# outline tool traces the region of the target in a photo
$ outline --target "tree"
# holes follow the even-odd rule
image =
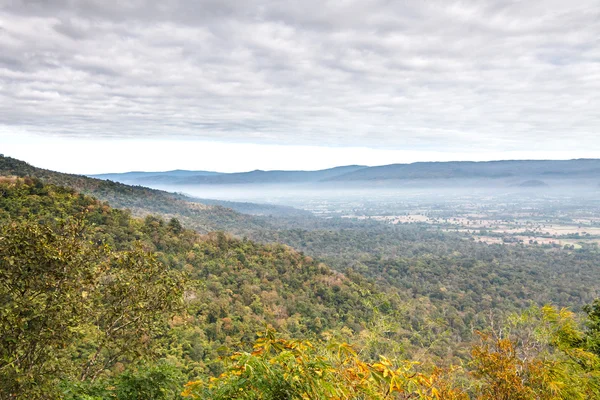
[[[586,305],[583,309],[587,315],[586,327],[584,339],[586,348],[590,351],[599,356],[600,356],[600,299],[596,299],[592,304]]]
[[[565,309],[559,309],[549,306],[533,308],[517,317],[505,336],[496,333],[486,334],[480,333],[481,342],[473,347],[471,367],[473,376],[477,385],[477,398],[483,400],[500,400],[537,399],[542,400],[565,399],[582,400],[600,397],[600,361],[597,356],[581,347],[583,334],[579,328],[573,313]]]
[[[179,220],[176,218],[171,218],[168,224],[169,229],[175,234],[179,234],[183,231],[183,227]]]
[[[152,353],[152,339],[165,328],[168,317],[180,309],[184,282],[181,276],[157,262],[153,255],[144,252],[139,248],[130,251],[114,252],[104,246],[95,246],[87,239],[86,226],[81,220],[72,218],[53,224],[45,225],[34,222],[17,220],[0,227],[0,398],[47,399],[57,397],[57,381],[64,379],[93,380],[117,363],[144,357]]]

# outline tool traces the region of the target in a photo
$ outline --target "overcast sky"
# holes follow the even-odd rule
[[[48,168],[82,173],[183,168],[234,171],[256,169],[312,169],[344,164],[379,164],[425,160],[600,157],[600,0],[461,1],[319,0],[286,1],[276,0],[80,0],[0,0],[0,152]]]

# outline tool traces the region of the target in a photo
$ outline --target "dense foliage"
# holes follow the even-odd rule
[[[146,215],[142,219],[74,190],[32,178],[0,177],[0,398],[135,399],[175,399],[183,395],[196,398],[297,399],[339,398],[508,399],[583,399],[599,397],[600,303],[593,301],[599,292],[594,269],[598,259],[597,249],[537,249],[472,243],[457,236],[425,231],[417,227],[397,228],[335,220],[324,222],[292,220],[300,229],[248,231],[262,241],[285,241],[318,257],[318,261],[281,244],[263,244],[217,232],[203,235],[187,229],[187,219]],[[562,308],[528,306],[552,301],[561,306],[591,304],[584,307],[585,319]],[[492,308],[502,315],[486,315]],[[337,270],[333,270],[320,261],[331,263]]]
[[[347,343],[321,342],[315,345],[309,341],[282,339],[272,328],[260,333],[251,353],[236,353],[230,357],[231,365],[218,379],[200,380],[188,383],[182,395],[193,398],[232,399],[384,399],[408,394],[412,397],[453,399],[466,398],[461,390],[452,388],[438,369],[428,376],[416,371],[414,367],[416,363],[406,360],[399,366],[394,366],[390,360],[383,356],[376,362],[369,363],[361,360],[356,351]]]
[[[35,398],[51,398],[57,395],[58,382],[65,379],[94,381],[118,365],[140,362],[156,354],[155,339],[168,330],[168,319],[182,307],[183,283],[181,275],[158,262],[155,256],[144,251],[139,247],[129,251],[114,251],[107,247],[95,245],[89,240],[83,220],[70,219],[42,222],[25,219],[14,219],[1,225],[0,235],[0,386],[4,397]]]
[[[268,323],[302,338],[334,328],[360,332],[379,310],[371,302],[378,295],[364,280],[339,274],[283,245],[263,245],[217,233],[203,236],[183,228],[176,218],[167,222],[151,215],[142,220],[132,218],[127,211],[116,210],[101,202],[66,188],[44,184],[34,179],[10,178],[0,183],[0,222],[3,228],[2,264],[6,271],[2,277],[4,315],[3,336],[7,341],[4,373],[20,366],[13,362],[21,351],[26,351],[39,330],[36,326],[17,324],[33,309],[47,319],[46,324],[68,324],[64,326],[48,326],[48,336],[54,340],[58,330],[66,337],[46,348],[48,356],[57,354],[54,350],[78,335],[91,341],[80,347],[65,346],[64,357],[75,358],[72,371],[58,371],[52,365],[68,366],[59,357],[51,363],[32,361],[30,366],[50,368],[43,376],[68,378],[78,376],[81,381],[94,380],[104,374],[109,378],[114,369],[130,363],[118,352],[126,346],[134,351],[142,351],[127,340],[146,340],[152,335],[144,330],[145,317],[162,317],[169,309],[160,309],[172,305],[179,292],[168,286],[175,284],[166,278],[174,273],[187,275],[189,284],[186,294],[186,311],[170,320],[170,330],[160,335],[160,351],[164,358],[172,361],[184,375],[217,374],[223,369],[219,356],[221,347],[253,342],[257,331]],[[45,308],[50,294],[60,300],[55,315]],[[113,334],[114,323],[129,327],[118,337]],[[22,338],[24,350],[9,346],[14,337]],[[32,335],[29,339],[11,330],[22,328]],[[40,375],[31,370],[31,381],[40,384]],[[15,369],[13,375],[3,375],[3,379],[14,380],[21,369]],[[32,286],[31,292],[21,293],[20,284]],[[392,309],[387,301],[385,308]]]
[[[313,343],[306,341],[283,339],[271,330],[260,333],[252,353],[238,352],[231,355],[229,369],[217,378],[193,381],[187,384],[183,395],[190,398],[233,399],[407,399],[450,400],[456,399],[509,400],[591,399],[600,397],[600,358],[588,347],[589,333],[580,330],[573,313],[548,306],[541,308],[534,308],[518,316],[504,326],[505,334],[492,329],[480,335],[480,341],[472,346],[470,363],[462,366],[452,366],[442,369],[436,367],[419,371],[417,362],[406,360],[391,360],[382,356],[378,362],[365,362],[350,345],[333,341]]]
[[[491,245],[469,241],[458,235],[430,231],[421,226],[347,225],[331,229],[300,229],[258,232],[253,237],[259,240],[284,242],[311,255],[339,271],[351,271],[372,279],[381,288],[402,298],[403,302],[412,301],[427,304],[432,316],[441,319],[451,335],[451,340],[456,350],[458,341],[471,341],[473,329],[480,329],[489,324],[491,310],[498,316],[511,312],[517,312],[534,304],[541,306],[547,303],[578,309],[600,296],[600,281],[596,269],[600,261],[600,252],[597,247],[584,247],[577,250],[501,245]],[[435,350],[441,354],[442,348]]]

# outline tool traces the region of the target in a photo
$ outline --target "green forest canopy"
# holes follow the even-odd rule
[[[391,286],[368,280],[356,271],[338,272],[283,245],[264,245],[218,233],[203,235],[185,229],[178,220],[150,216],[140,219],[69,188],[48,184],[36,179],[11,177],[0,181],[1,352],[0,382],[4,398],[178,398],[183,390],[187,396],[224,398],[242,383],[254,388],[239,398],[336,398],[358,398],[409,394],[423,398],[479,397],[486,398],[580,398],[597,396],[598,350],[598,303],[588,307],[586,322],[571,313],[550,307],[532,309],[519,317],[505,318],[503,336],[492,330],[476,339],[464,337],[466,350],[445,357],[443,348],[454,345],[457,339],[445,316],[444,302],[461,304],[457,299],[427,295],[403,296],[390,276]],[[304,360],[315,360],[321,363],[302,376]],[[408,260],[406,266],[385,267],[386,272],[419,265],[417,260]],[[586,260],[586,253],[564,252],[559,255]],[[274,346],[267,349],[256,333],[266,334]],[[254,365],[264,369],[264,373],[247,375]],[[433,258],[438,265],[448,264],[452,258]],[[331,351],[336,346],[349,349],[345,355]],[[457,357],[465,360],[460,368],[451,366]]]

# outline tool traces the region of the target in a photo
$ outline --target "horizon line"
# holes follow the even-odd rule
[[[243,171],[229,172],[223,172],[203,169],[201,170],[179,169],[152,171],[136,170],[120,172],[108,172],[89,174],[79,174],[84,176],[93,177],[105,175],[117,175],[135,173],[154,173],[187,172],[202,172],[226,175],[239,174],[246,174],[254,172],[317,172],[330,170],[338,168],[356,167],[369,168],[376,168],[400,165],[429,164],[473,163],[479,164],[501,162],[551,162],[574,161],[585,161],[600,160],[600,158],[590,158],[582,157],[580,158],[552,159],[547,158],[541,159],[496,159],[479,161],[467,160],[437,161],[418,161],[407,163],[396,163],[376,165],[366,165],[356,164],[340,165],[332,167],[312,170],[294,169],[271,169],[256,169]]]

